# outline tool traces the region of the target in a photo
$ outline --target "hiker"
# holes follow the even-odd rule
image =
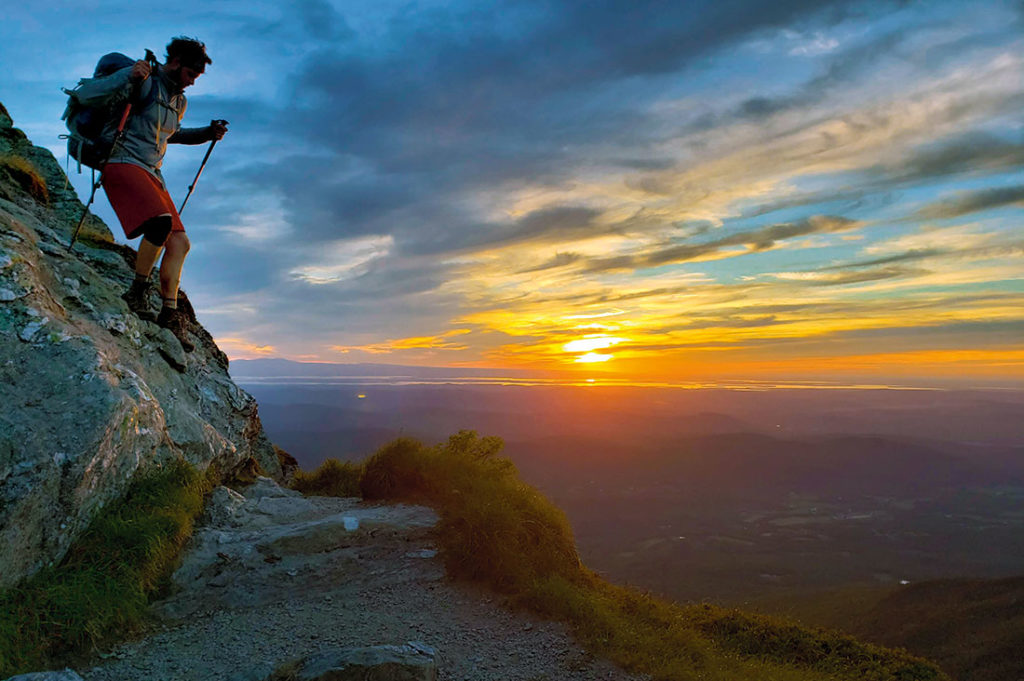
[[[138,61],[107,76],[86,82],[75,91],[78,101],[87,106],[133,101],[132,111],[121,140],[114,148],[102,176],[103,187],[128,239],[142,237],[138,250],[134,282],[122,297],[136,315],[170,330],[188,353],[195,348],[187,336],[188,320],[178,308],[178,291],[182,269],[190,244],[177,210],[168,193],[159,169],[168,143],[197,144],[220,140],[228,130],[224,121],[212,121],[211,125],[199,128],[180,128],[187,104],[183,91],[192,85],[212,61],[207,55],[204,43],[192,38],[176,37],[167,45],[165,63]],[[163,303],[158,316],[149,308],[150,275],[162,251],[163,256],[160,266],[160,292]],[[117,127],[117,120],[106,125]]]

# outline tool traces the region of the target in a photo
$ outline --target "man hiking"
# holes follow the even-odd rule
[[[176,37],[166,46],[166,61],[163,65],[140,60],[107,76],[86,82],[75,91],[76,98],[85,106],[112,105],[132,100],[132,110],[119,143],[113,149],[103,173],[103,187],[128,239],[142,237],[138,250],[134,282],[122,297],[134,313],[171,331],[187,353],[195,348],[187,336],[188,321],[176,304],[183,262],[191,246],[182,222],[163,181],[160,168],[168,143],[200,144],[221,139],[228,129],[222,120],[200,128],[180,128],[187,104],[183,91],[192,85],[212,61],[207,55],[204,43],[192,38]],[[158,317],[149,308],[150,274],[162,251],[159,279],[163,304]],[[117,120],[109,122],[104,134],[114,137]]]

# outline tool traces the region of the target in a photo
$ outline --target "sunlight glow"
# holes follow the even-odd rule
[[[576,358],[574,361],[578,363],[591,363],[606,362],[613,358],[613,355],[607,354],[601,354],[590,352]]]
[[[588,352],[594,350],[607,348],[626,341],[624,338],[605,336],[592,336],[583,339],[572,341],[563,345],[562,349],[566,352]]]

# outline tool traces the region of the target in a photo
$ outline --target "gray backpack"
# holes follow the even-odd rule
[[[110,121],[114,120],[122,113],[122,107],[118,103],[96,106],[85,106],[78,101],[75,90],[62,89],[68,96],[68,102],[62,118],[65,122],[70,134],[59,136],[68,141],[68,152],[77,162],[81,173],[81,164],[99,171],[109,157],[114,140],[110,134],[104,135],[104,131]],[[92,78],[103,78],[134,64],[135,60],[121,53],[113,52],[100,57]],[[134,105],[142,109],[148,108],[155,98],[155,88],[151,88],[147,101]]]

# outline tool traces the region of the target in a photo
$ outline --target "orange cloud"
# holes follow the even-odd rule
[[[257,344],[242,338],[232,337],[214,339],[217,346],[228,355],[229,359],[248,359],[271,356],[277,354],[277,348],[272,345],[263,345]]]

